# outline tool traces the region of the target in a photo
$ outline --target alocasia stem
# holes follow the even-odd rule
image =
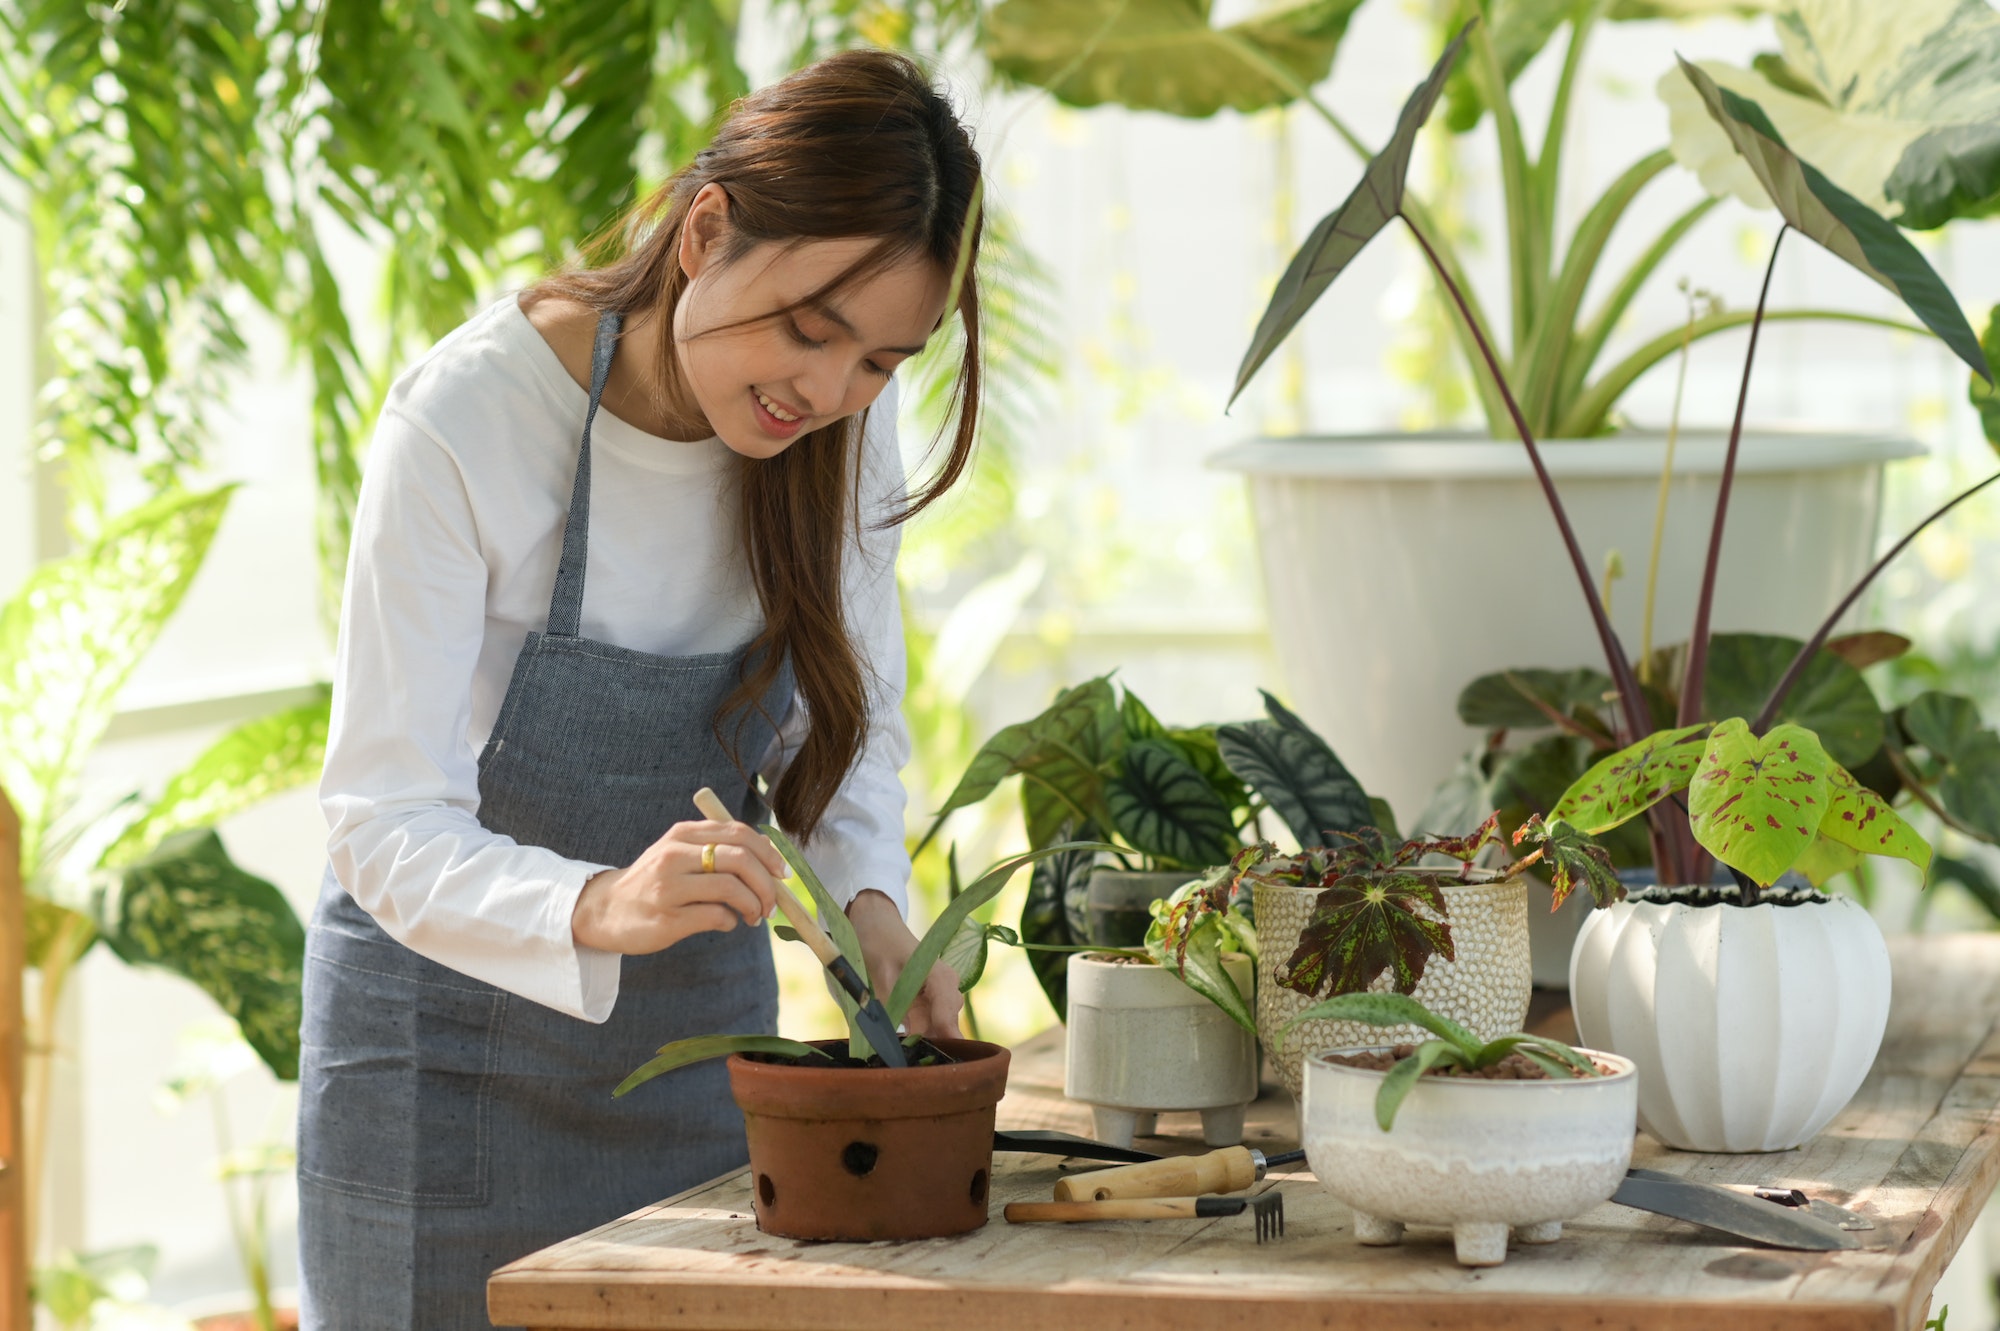
[[[1693,629],[1690,636],[1686,674],[1681,688],[1677,724],[1685,727],[1701,720],[1712,607],[1727,513],[1733,486],[1748,393],[1765,307],[1784,235],[1790,227],[1782,224],[1775,239],[1752,321],[1737,403],[1725,455]]]
[[[1512,419],[1548,503],[1586,599],[1617,692],[1625,722],[1623,743],[1634,743],[1652,732],[1651,722],[1635,674],[1611,624],[1556,487],[1523,414],[1478,321],[1473,316],[1462,293],[1421,229],[1405,214],[1402,218],[1428,257],[1440,281],[1456,303]]]
[[[1752,730],[1761,735],[1773,722],[1784,701],[1841,619],[1878,575],[1929,526],[1960,504],[2000,480],[2000,472],[1996,472],[1950,499],[1919,522],[1869,568],[1797,652],[1752,724]]]

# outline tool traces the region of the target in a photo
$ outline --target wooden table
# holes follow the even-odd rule
[[[751,1216],[746,1172],[728,1176],[501,1268],[488,1285],[494,1323],[542,1328],[698,1328],[734,1331],[993,1331],[1022,1328],[1152,1331],[1290,1331],[1294,1328],[1533,1328],[1810,1328],[1814,1331],[1912,1331],[1926,1319],[1929,1293],[2000,1177],[2000,935],[1942,935],[1892,940],[1895,998],[1887,1036],[1870,1077],[1850,1107],[1816,1141],[1796,1151],[1746,1157],[1669,1152],[1641,1134],[1633,1163],[1721,1183],[1789,1183],[1873,1217],[1882,1247],[1828,1255],[1737,1246],[1721,1235],[1608,1203],[1571,1222],[1555,1245],[1515,1248],[1501,1268],[1458,1268],[1445,1231],[1415,1230],[1400,1248],[1363,1248],[1352,1238],[1350,1213],[1297,1166],[1259,1184],[1285,1188],[1287,1235],[1275,1244],[1255,1245],[1249,1219],[1011,1226],[997,1219],[1004,1202],[1048,1198],[1061,1167],[1046,1156],[996,1156],[992,1224],[965,1237],[909,1243],[809,1244],[760,1234]],[[1062,1100],[1059,1032],[1023,1045],[1000,1113],[1003,1126],[1089,1130],[1088,1114]],[[1283,1150],[1295,1133],[1290,1097],[1268,1091],[1252,1111],[1251,1143]],[[1161,1150],[1201,1150],[1195,1116],[1163,1116]]]

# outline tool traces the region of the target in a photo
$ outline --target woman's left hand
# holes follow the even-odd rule
[[[878,997],[887,997],[918,943],[891,899],[875,889],[864,889],[849,904],[846,911],[861,944],[871,987]],[[963,1004],[958,975],[952,968],[940,962],[934,965],[903,1020],[907,1033],[931,1038],[961,1036],[958,1020]]]

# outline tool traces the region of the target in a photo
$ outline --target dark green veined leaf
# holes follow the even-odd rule
[[[826,1056],[810,1044],[772,1035],[739,1034],[693,1037],[662,1046],[656,1056],[629,1074],[613,1091],[613,1097],[621,1097],[638,1086],[666,1073],[688,1065],[738,1053],[758,1053],[800,1059]]]
[[[1902,858],[1927,873],[1931,857],[1931,847],[1879,795],[1863,786],[1835,763],[1827,771],[1825,811],[1816,829],[1819,837],[1860,853]]]
[[[1874,694],[1855,666],[1831,651],[1823,650],[1812,658],[1775,718],[1811,730],[1832,759],[1843,764],[1861,764],[1880,748],[1883,738],[1882,714]],[[1711,636],[1703,704],[1707,719],[1757,716],[1803,643],[1785,636],[1748,633],[1719,633]]]
[[[1467,1057],[1474,1057],[1482,1046],[1471,1031],[1447,1017],[1432,1012],[1420,1002],[1404,994],[1351,992],[1337,995],[1309,1007],[1290,1020],[1284,1029],[1283,1036],[1302,1023],[1311,1020],[1350,1021],[1385,1027],[1415,1025],[1457,1046]]]
[[[1415,1087],[1422,1076],[1441,1063],[1448,1065],[1460,1062],[1462,1058],[1455,1046],[1439,1039],[1422,1043],[1413,1054],[1397,1062],[1385,1076],[1377,1095],[1375,1108],[1377,1125],[1385,1132],[1390,1131],[1401,1104]]]
[[[932,968],[970,914],[996,897],[1018,870],[1042,859],[1072,851],[1108,851],[1114,848],[1102,843],[1063,842],[1000,861],[955,897],[929,926],[905,962],[892,991],[882,1001],[891,1021],[900,1025]]]
[[[1036,718],[1002,728],[981,748],[934,819],[916,851],[926,847],[948,814],[983,800],[1004,780],[1017,773],[1032,772],[1030,780],[1061,807],[1069,807],[1068,819],[1085,820],[1101,811],[1101,779],[1096,770],[1096,755],[1106,747],[1107,730],[1123,733],[1118,703],[1107,677],[1099,677],[1061,692],[1051,706]]]
[[[43,836],[74,786],[82,760],[109,722],[117,695],[176,609],[206,555],[234,488],[226,487],[196,495],[176,491],[115,518],[90,550],[40,565],[0,611],[0,782],[11,794],[21,817],[23,874],[32,881],[38,873]]]
[[[280,1079],[297,1079],[305,929],[277,887],[240,869],[230,858],[213,829],[191,829],[167,838],[147,857],[123,869],[101,900],[99,926],[108,947],[129,964],[158,966],[190,980],[206,992],[239,1025],[245,1039]]]
[[[1083,945],[1088,939],[1084,911],[1089,879],[1096,860],[1095,851],[1070,851],[1035,862],[1019,922],[1021,942],[1038,947],[1070,947]],[[1060,1021],[1066,1019],[1066,953],[1031,949],[1027,954],[1032,971]],[[1076,839],[1091,840],[1091,830],[1074,834]],[[1072,839],[1071,828],[1063,828],[1062,840]]]
[[[1715,83],[1708,73],[1682,58],[1679,67],[1700,94],[1711,116],[1719,123],[1788,224],[1890,291],[1980,377],[1989,374],[1979,342],[1946,285],[1897,227],[1794,154],[1757,103]]]
[[[1368,799],[1372,821],[1389,840],[1397,840],[1402,837],[1392,809],[1387,800],[1369,795]]]
[[[1251,796],[1247,787],[1230,769],[1220,750],[1216,725],[1191,728],[1168,729],[1165,737],[1201,773],[1224,804],[1232,812],[1249,809]]]
[[[1513,845],[1535,845],[1541,848],[1553,896],[1552,909],[1559,908],[1576,887],[1586,887],[1597,906],[1607,906],[1623,898],[1624,893],[1609,851],[1586,834],[1563,820],[1546,822],[1536,815],[1513,834]]]
[[[1755,735],[1740,717],[1717,723],[1688,791],[1689,823],[1698,842],[1719,860],[1766,886],[1776,881],[1807,850],[1828,810],[1828,772],[1834,765],[1812,732],[1794,725],[1777,725],[1762,736]]]
[[[1077,106],[1111,104],[1201,118],[1225,108],[1249,112],[1289,103],[1299,86],[1310,87],[1326,77],[1349,17],[1361,0],[1292,0],[1264,8],[1242,21],[1219,29],[1209,23],[1209,0],[1003,0],[985,13],[983,48],[994,70],[1008,80],[1045,89],[1063,102]]]
[[[1969,377],[1968,398],[1978,414],[1983,434],[1990,445],[2000,452],[2000,389],[1995,386],[2000,379],[2000,304],[1996,304],[1989,312],[1986,330],[1980,340],[1981,351],[1987,367],[1987,375],[1983,378],[1976,374]]]
[[[231,731],[170,780],[160,799],[106,851],[100,862],[107,867],[117,867],[139,857],[165,836],[195,826],[214,824],[274,794],[317,779],[324,764],[331,691],[322,686],[316,701],[258,718]]]
[[[1338,833],[1356,830],[1375,821],[1367,794],[1321,737],[1268,693],[1264,694],[1270,719],[1222,726],[1215,732],[1219,749],[1230,770],[1261,797],[1285,822],[1301,846],[1336,844]]]
[[[1670,795],[1686,788],[1703,756],[1712,723],[1704,722],[1686,727],[1658,732],[1601,760],[1574,783],[1549,813],[1550,820],[1562,819],[1593,835],[1621,825]]]
[[[1383,972],[1390,972],[1394,991],[1407,995],[1415,989],[1432,954],[1454,959],[1443,894],[1435,882],[1415,872],[1343,879],[1320,893],[1294,955],[1278,970],[1278,982],[1306,995],[1354,993],[1364,990]]]
[[[1359,183],[1342,204],[1318,223],[1282,274],[1239,367],[1230,397],[1231,405],[1257,371],[1334,280],[1360,252],[1400,212],[1410,158],[1417,133],[1427,121],[1466,38],[1469,22],[1447,47],[1427,77],[1405,103],[1389,142],[1369,163]]]
[[[1609,677],[1594,669],[1582,668],[1563,671],[1533,668],[1520,668],[1481,676],[1464,687],[1457,700],[1458,715],[1465,724],[1484,729],[1540,729],[1556,723],[1558,717],[1571,716],[1578,706],[1600,707],[1612,686]]]
[[[1187,868],[1199,868],[1227,862],[1238,848],[1233,818],[1204,776],[1167,740],[1145,740],[1127,746],[1118,772],[1107,784],[1105,793],[1114,828],[1140,853]]]
[[[1976,706],[1969,699],[1933,690],[1921,694],[1899,712],[1899,723],[1911,742],[1927,749],[1937,766],[1935,796],[1949,815],[1971,833],[1993,842],[2000,842],[2000,735],[1985,725]]]

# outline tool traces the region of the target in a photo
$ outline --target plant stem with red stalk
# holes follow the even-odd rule
[[[1785,699],[1796,685],[1807,667],[1831,635],[1838,622],[1886,567],[1896,558],[1927,528],[1957,506],[2000,480],[2000,472],[1996,472],[1950,499],[1923,519],[1872,565],[1797,652],[1751,726],[1760,736],[1770,727]]]
[[[1791,228],[1788,223],[1781,225],[1773,245],[1750,330],[1738,398],[1720,480],[1701,587],[1689,643],[1685,675],[1680,694],[1677,724],[1684,727],[1701,720],[1712,606],[1729,503],[1732,491],[1753,366],[1769,291],[1785,233]]]
[[[1651,719],[1632,666],[1615,633],[1554,482],[1547,469],[1531,431],[1478,320],[1474,318],[1461,291],[1421,229],[1405,214],[1401,218],[1423,249],[1440,282],[1453,299],[1472,336],[1523,443],[1585,597],[1619,699],[1624,743],[1635,743],[1652,732]],[[1657,866],[1664,876],[1675,877],[1682,858],[1675,853],[1679,847],[1663,820],[1649,819],[1649,832]]]

